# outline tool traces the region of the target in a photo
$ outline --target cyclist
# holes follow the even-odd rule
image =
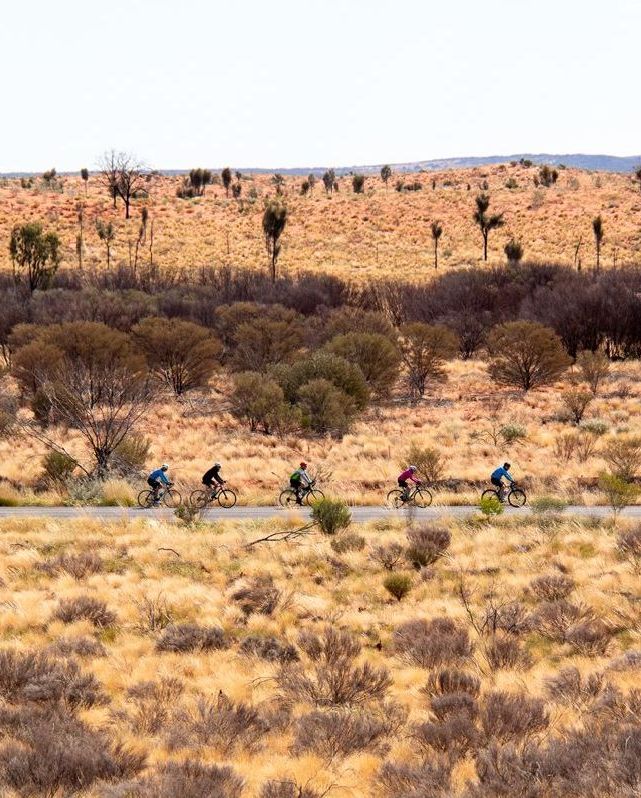
[[[415,477],[417,469],[416,465],[411,465],[398,476],[398,484],[403,490],[401,498],[405,503],[409,498],[409,489],[408,480],[410,480],[417,485],[421,485],[421,481]]]
[[[302,492],[303,488],[310,487],[313,481],[307,472],[307,463],[303,461],[295,471],[290,475],[290,486],[294,489],[296,496],[296,502],[298,505],[302,505]]]
[[[225,484],[225,482],[220,475],[221,464],[217,461],[210,469],[206,471],[202,478],[202,484],[206,486],[212,490],[212,492],[215,491],[216,485],[221,486]]]
[[[502,479],[507,479],[509,483],[513,483],[515,481],[509,471],[511,467],[511,463],[505,462],[502,467],[499,467],[492,472],[491,477],[491,483],[498,488],[499,498],[503,503],[505,500],[505,490],[506,486]]]
[[[148,477],[147,482],[153,490],[154,498],[154,506],[159,506],[159,492],[163,485],[167,487],[172,484],[166,475],[169,468],[168,464],[164,463],[161,467],[151,472]]]

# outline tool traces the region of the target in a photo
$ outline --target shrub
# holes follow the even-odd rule
[[[577,364],[581,371],[583,378],[595,396],[598,392],[599,388],[608,375],[610,370],[611,365],[607,356],[601,351],[592,352],[586,349],[577,356]]]
[[[107,654],[105,647],[98,641],[90,637],[78,636],[76,637],[62,637],[58,638],[47,647],[46,651],[55,656],[66,657],[75,656],[83,658],[98,657],[105,657]]]
[[[278,383],[264,375],[254,372],[244,372],[234,375],[234,387],[230,398],[232,414],[238,418],[248,422],[252,432],[260,429],[267,434],[276,431],[285,430],[289,427],[295,426],[296,420],[296,415],[290,405],[285,401],[283,389]]]
[[[329,380],[320,378],[311,380],[298,389],[298,403],[301,411],[302,425],[318,433],[332,433],[340,436],[348,431],[354,418],[357,413],[357,409],[352,398],[339,388],[335,387]]]
[[[554,514],[562,513],[568,506],[566,501],[554,496],[540,496],[533,499],[529,502],[532,512],[537,515]]]
[[[521,693],[512,694],[498,691],[486,694],[481,708],[480,717],[481,726],[488,740],[508,741],[525,737],[538,732],[544,731],[549,725],[549,717],[543,700],[536,698],[531,698]]]
[[[386,577],[383,584],[386,590],[399,602],[409,593],[412,588],[412,580],[410,576],[406,574],[396,573],[392,573]]]
[[[429,621],[422,619],[403,623],[395,631],[393,637],[394,648],[401,657],[412,664],[427,668],[433,668],[466,660],[471,656],[473,648],[466,629],[458,625],[450,619],[445,617],[440,617]]]
[[[323,340],[330,340],[336,337],[356,333],[365,333],[385,336],[395,343],[397,339],[396,330],[383,313],[372,311],[363,310],[357,307],[345,306],[331,311],[324,322],[322,328],[319,332],[323,336]]]
[[[635,572],[641,571],[641,523],[631,528],[619,533],[616,544],[619,554],[630,562]]]
[[[159,767],[145,779],[128,786],[127,798],[178,798],[212,798],[240,798],[244,787],[243,780],[230,765],[210,765],[187,759],[182,762],[167,762]]]
[[[395,567],[404,557],[404,547],[397,543],[391,543],[376,546],[370,554],[370,558],[381,565],[386,570],[393,571]]]
[[[531,659],[514,638],[505,634],[494,634],[485,647],[485,655],[489,665],[493,670],[503,669],[526,668],[531,664]]]
[[[309,784],[300,785],[294,781],[286,779],[278,780],[273,779],[268,781],[263,784],[260,791],[259,798],[323,798],[322,794],[312,788]]]
[[[438,759],[436,760],[425,760],[418,764],[386,762],[380,768],[377,779],[379,787],[386,798],[449,798],[452,794],[450,787],[450,778],[452,763]]]
[[[344,358],[360,368],[367,384],[372,391],[380,396],[387,396],[397,380],[400,366],[400,354],[397,348],[388,336],[379,333],[351,332],[334,337],[326,346],[327,351]]]
[[[395,705],[387,705],[383,713],[377,714],[362,710],[333,709],[327,710],[316,710],[299,718],[295,731],[293,749],[295,756],[308,751],[321,756],[327,763],[331,762],[338,756],[348,756],[356,752],[367,751],[380,755],[387,752],[386,739],[392,734],[397,733],[404,723],[407,713]]]
[[[115,623],[116,619],[115,613],[107,608],[105,602],[90,596],[85,595],[69,599],[62,599],[52,617],[65,623],[71,623],[82,620],[87,620],[96,627],[101,628],[109,627]]]
[[[581,620],[584,614],[580,608],[564,600],[559,600],[551,602],[544,602],[537,609],[532,618],[533,627],[543,636],[557,642],[564,642],[568,631],[572,625]]]
[[[504,251],[509,264],[512,265],[518,264],[522,260],[524,252],[522,244],[519,241],[512,238],[505,244]]]
[[[510,445],[526,439],[527,435],[527,429],[521,425],[515,424],[505,424],[500,429],[500,434],[505,444]]]
[[[438,449],[430,447],[422,447],[417,442],[412,442],[406,452],[403,462],[398,465],[404,468],[408,463],[416,465],[419,474],[425,478],[431,484],[437,483],[443,478],[446,462],[446,458]]]
[[[284,318],[272,318],[267,314],[241,323],[235,328],[232,367],[238,371],[265,371],[269,366],[290,361],[295,352],[302,346],[304,329],[301,320],[296,313]]]
[[[271,576],[258,576],[249,581],[247,585],[236,590],[231,594],[231,599],[238,604],[242,612],[247,616],[254,613],[265,615],[272,615],[281,599],[282,593],[274,584]]]
[[[365,182],[365,176],[361,174],[355,174],[352,179],[352,184],[354,193],[358,194],[362,194],[364,192]]]
[[[573,625],[567,630],[566,637],[566,642],[578,653],[584,656],[605,655],[612,637],[612,632],[605,622],[599,619],[589,619]]]
[[[542,576],[535,579],[530,583],[530,590],[540,599],[548,602],[552,602],[567,598],[572,593],[575,588],[575,581],[570,577],[561,574],[557,575],[552,575]]]
[[[475,676],[468,672],[455,669],[441,669],[430,673],[424,692],[428,695],[433,696],[440,695],[465,693],[475,698],[479,696],[480,692],[480,680]]]
[[[408,559],[416,569],[430,565],[434,563],[445,554],[451,543],[451,535],[447,529],[430,525],[424,525],[412,528],[407,531],[408,547],[406,553]]]
[[[525,391],[554,383],[567,369],[572,362],[563,349],[561,342],[553,330],[538,323],[526,321],[516,321],[499,325],[492,330],[488,339],[488,344],[491,360],[488,370],[491,377],[499,384],[519,388]]]
[[[226,647],[227,643],[223,630],[217,627],[205,627],[194,624],[183,623],[185,624],[171,624],[164,629],[156,644],[156,650],[163,652],[179,652],[219,650]]]
[[[568,667],[545,679],[545,687],[547,695],[556,702],[567,704],[579,705],[591,701],[598,696],[603,687],[603,676],[596,673],[583,677],[578,669],[574,667]]]
[[[239,648],[240,653],[249,656],[255,656],[260,659],[270,662],[287,663],[296,662],[300,659],[297,651],[295,647],[287,642],[271,636],[264,637],[256,635],[250,635],[243,640]]]
[[[503,513],[505,508],[503,504],[496,495],[494,495],[487,497],[482,497],[479,502],[479,508],[482,514],[488,519],[492,516],[497,516]]]
[[[614,474],[602,473],[599,478],[599,487],[606,496],[608,502],[615,516],[624,508],[629,504],[634,502],[639,493],[639,489],[636,485],[626,481],[622,478]]]
[[[467,712],[454,713],[436,722],[424,722],[413,727],[412,736],[415,742],[426,753],[433,751],[439,754],[447,754],[450,761],[463,756],[470,750],[476,748],[479,735],[473,719]]]
[[[405,369],[410,396],[415,400],[422,399],[428,386],[432,382],[442,382],[446,381],[445,362],[454,356],[457,350],[458,342],[453,332],[446,327],[429,325],[419,322],[406,324],[401,327],[401,348],[402,358]]]
[[[360,551],[364,549],[366,542],[364,537],[355,533],[346,533],[337,538],[335,538],[330,541],[330,545],[333,551],[338,554],[343,554],[352,551]]]
[[[75,579],[79,581],[90,575],[101,572],[103,568],[103,562],[101,557],[96,553],[92,551],[76,554],[62,554],[41,564],[40,569],[50,574],[62,572],[69,574]]]
[[[166,724],[169,716],[170,710],[183,693],[183,683],[175,678],[161,678],[158,682],[152,681],[147,681],[136,683],[127,689],[127,703],[133,706],[133,711],[121,711],[115,714],[116,718],[124,720],[135,734],[157,734]]]
[[[58,487],[62,487],[71,477],[78,464],[76,460],[66,453],[51,449],[47,452],[42,461],[44,476],[46,481]]]
[[[243,702],[234,703],[224,693],[220,692],[215,701],[200,697],[192,710],[180,710],[174,717],[168,740],[170,748],[208,747],[217,750],[225,757],[229,756],[235,749],[240,748],[250,751],[254,750],[269,730],[269,725],[257,709]]]
[[[602,450],[602,457],[611,468],[614,475],[625,482],[632,482],[641,468],[641,437],[637,436],[622,437],[624,436],[609,439]]]
[[[572,388],[561,393],[561,400],[563,405],[573,421],[576,425],[580,424],[589,405],[593,400],[594,396],[591,392],[583,390],[579,388]]]
[[[369,396],[368,388],[360,368],[341,357],[321,350],[302,360],[297,361],[289,367],[281,367],[273,369],[273,375],[284,390],[286,399],[291,403],[295,403],[299,397],[299,391],[301,387],[316,379],[326,380],[352,398],[357,410],[361,411],[366,408]]]
[[[89,707],[107,703],[107,699],[95,677],[91,674],[82,673],[78,665],[72,661],[61,662],[41,652],[21,652],[10,649],[0,649],[0,696],[8,703],[29,702],[45,704],[63,704],[69,707]]]
[[[319,501],[315,502],[312,509],[312,518],[320,528],[323,534],[330,536],[334,535],[350,526],[351,522],[351,514],[346,504],[338,499],[332,499],[324,498]]]
[[[117,472],[126,476],[132,476],[144,468],[150,454],[150,449],[151,443],[149,439],[141,435],[133,434],[129,434],[115,447],[113,458],[113,467]]]
[[[458,693],[446,693],[433,696],[430,702],[430,707],[433,714],[440,722],[453,715],[460,715],[465,714],[472,719],[475,719],[478,715],[479,710],[477,700],[467,692],[462,692]]]

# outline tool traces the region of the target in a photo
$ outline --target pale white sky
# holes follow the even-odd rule
[[[631,155],[641,152],[641,104],[639,100],[641,0],[342,0],[10,0],[1,4],[0,59],[2,110],[0,171],[93,168],[100,153],[110,147],[132,151],[154,168],[187,168],[195,166],[274,167],[362,164],[516,152],[580,152]]]

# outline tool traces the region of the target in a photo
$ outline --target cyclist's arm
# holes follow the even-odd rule
[[[509,472],[505,471],[505,472],[504,476],[508,479],[510,483],[514,483],[515,481],[514,479]]]
[[[171,483],[167,476],[163,473],[159,475],[159,480],[166,486],[170,485]]]

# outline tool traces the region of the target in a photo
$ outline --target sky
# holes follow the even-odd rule
[[[343,166],[402,162],[447,157],[527,152],[641,154],[641,104],[638,100],[641,0],[366,0],[12,0],[1,5],[0,62],[2,109],[0,172],[92,169],[107,149],[128,151],[153,168]]]

